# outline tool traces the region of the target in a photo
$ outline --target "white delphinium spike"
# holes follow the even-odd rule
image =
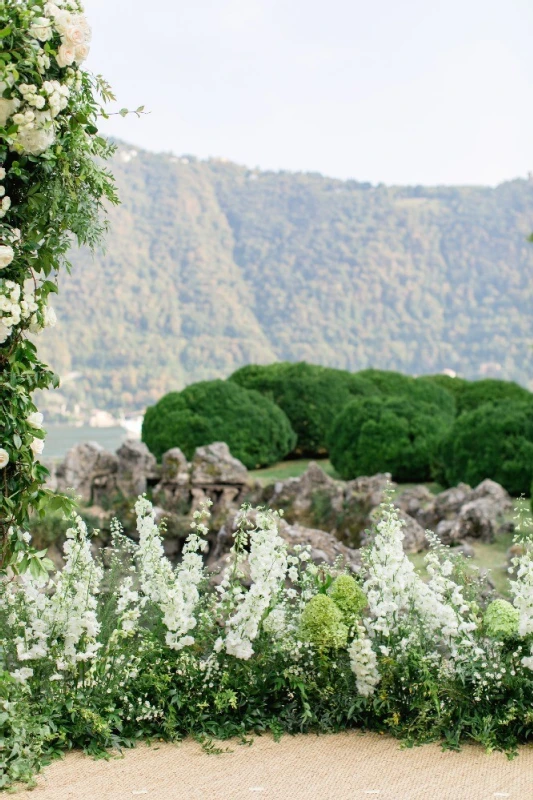
[[[209,517],[209,500],[195,514],[191,526],[193,530],[187,539],[183,551],[181,564],[174,570],[165,555],[161,535],[155,520],[155,513],[151,504],[146,498],[140,497],[135,506],[139,536],[139,547],[137,553],[137,559],[141,590],[145,604],[149,600],[160,608],[163,618],[163,622],[167,629],[166,644],[173,649],[179,650],[194,643],[194,638],[188,634],[196,625],[195,610],[199,600],[198,586],[204,577],[204,567],[201,552],[207,546],[204,537],[208,529],[202,521]]]
[[[237,611],[226,621],[226,653],[247,661],[253,654],[253,642],[258,636],[262,619],[269,606],[284,584],[287,576],[287,545],[278,533],[278,513],[267,511],[258,511],[255,528],[250,533],[250,547],[249,562],[251,585],[247,592],[243,591],[236,595]]]
[[[376,526],[376,531],[372,546],[363,554],[363,560],[367,570],[367,576],[363,586],[363,590],[367,598],[371,621],[372,634],[382,634],[387,637],[396,629],[402,617],[412,607],[413,587],[417,577],[413,566],[403,551],[403,521],[399,519],[396,509],[388,503],[382,507],[379,521]]]
[[[81,517],[74,516],[75,525],[66,532],[67,539],[64,546],[65,565],[59,576],[49,607],[50,621],[50,636],[59,642],[60,646],[56,660],[58,669],[64,669],[81,661],[88,661],[94,658],[100,646],[97,639],[101,627],[97,617],[97,598],[103,576],[103,569],[93,559],[86,526]]]
[[[518,531],[513,540],[515,545],[519,545],[523,550],[522,554],[512,559],[512,563],[517,579],[510,581],[510,591],[513,598],[513,603],[519,612],[519,636],[524,637],[533,633],[533,543],[531,539],[531,534],[533,525],[530,520],[526,518],[522,510],[517,507],[515,517]]]
[[[476,630],[477,626],[470,607],[465,599],[462,586],[454,581],[452,577],[454,566],[448,547],[444,546],[437,535],[430,531],[426,531],[426,536],[430,544],[430,550],[424,559],[430,579],[428,585],[436,599],[438,603],[438,609],[436,623],[440,628],[440,633],[444,642],[451,650],[453,656],[457,655],[460,650],[469,649],[474,645],[472,633]]]
[[[375,689],[381,678],[378,669],[378,663],[376,654],[372,647],[372,643],[363,626],[358,624],[356,630],[356,635],[349,649],[350,662],[352,670],[356,677],[356,683],[358,694],[364,697],[368,697],[375,693]]]
[[[430,559],[430,567],[433,571],[433,581],[426,585],[403,550],[403,523],[393,505],[385,505],[381,511],[381,518],[376,527],[377,531],[371,549],[364,555],[368,574],[363,588],[367,596],[371,619],[368,626],[371,635],[380,634],[387,638],[392,634],[403,634],[407,631],[409,635],[432,639],[435,645],[451,646],[460,636],[467,635],[472,623],[463,619],[445,597],[453,582],[443,583],[443,579],[434,562]],[[463,604],[460,588],[454,584],[454,596],[461,608]]]

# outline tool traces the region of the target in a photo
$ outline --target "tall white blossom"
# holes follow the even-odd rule
[[[259,634],[261,622],[271,603],[283,587],[287,574],[287,545],[278,533],[278,516],[272,512],[259,511],[256,518],[256,526],[249,534],[250,547],[249,564],[251,585],[247,592],[239,591],[236,595],[236,609],[226,622],[226,632],[225,645],[227,653],[241,659],[248,660],[253,654],[253,642]]]
[[[378,661],[377,656],[372,647],[372,642],[368,636],[365,629],[362,625],[358,625],[356,631],[356,635],[349,649],[349,654],[351,667],[356,677],[356,683],[358,694],[364,697],[368,697],[374,694],[376,687],[381,679],[378,669]]]
[[[181,563],[174,570],[165,555],[160,532],[155,520],[155,513],[151,504],[146,498],[140,498],[137,502],[135,508],[137,515],[137,529],[139,533],[139,545],[137,559],[141,589],[145,600],[149,600],[160,608],[164,625],[167,629],[166,644],[173,649],[179,650],[194,643],[194,638],[189,634],[197,625],[195,613],[200,597],[198,587],[204,577],[204,567],[201,552],[206,548],[206,541],[202,538],[208,531],[202,520],[209,514],[206,506],[195,513],[191,533],[187,539],[183,550]]]

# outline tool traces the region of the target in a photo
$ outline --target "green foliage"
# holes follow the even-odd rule
[[[182,160],[121,145],[113,166],[123,205],[109,214],[112,224],[105,255],[75,254],[73,276],[55,304],[63,327],[46,331],[43,342],[45,354],[60,374],[82,373],[46,400],[49,409],[58,413],[63,403],[139,413],[167,392],[197,381],[228,376],[243,364],[303,360],[356,371],[369,365],[419,376],[449,368],[470,379],[482,378],[489,364],[501,365],[501,374],[528,387],[531,381],[531,309],[533,305],[533,249],[523,237],[533,218],[533,193],[527,180],[516,180],[497,187],[371,187],[310,174],[267,173],[219,161]]]
[[[490,478],[501,484],[513,495],[528,494],[533,476],[533,403],[504,402],[499,404],[488,403],[474,410],[460,415],[444,438],[439,449],[440,479],[450,486],[462,481],[474,486],[486,478]]]
[[[533,403],[533,395],[528,390],[514,382],[492,379],[485,379],[472,382],[461,382],[461,387],[456,396],[458,413],[473,410],[487,403],[503,403],[528,402]]]
[[[445,387],[426,377],[415,378],[396,372],[368,369],[357,374],[373,384],[385,397],[406,397],[414,403],[430,404],[438,408],[442,414],[451,419],[455,417],[456,411],[456,404],[453,396]]]
[[[32,783],[34,773],[39,769],[42,762],[43,741],[49,732],[47,727],[36,714],[29,695],[8,673],[0,669],[0,790],[5,789],[16,781]]]
[[[341,612],[343,621],[348,628],[353,627],[357,620],[361,618],[363,610],[367,607],[367,598],[360,586],[352,576],[344,574],[338,576],[333,583],[329,591],[329,595]]]
[[[498,598],[490,603],[487,608],[484,615],[483,622],[488,635],[498,640],[503,640],[516,637],[518,636],[518,628],[520,615],[518,609],[506,600]]]
[[[447,428],[448,421],[438,407],[413,401],[408,396],[367,398],[353,401],[335,418],[329,437],[330,460],[343,479],[351,479],[363,475],[371,475],[381,472],[390,472],[394,480],[401,482],[422,482],[430,479],[433,460],[438,445]]]
[[[173,392],[163,397],[155,406],[148,408],[143,422],[142,439],[158,459],[171,447],[180,447],[189,460],[197,447],[220,441],[227,443],[233,456],[252,469],[272,464],[280,460],[293,449],[296,437],[286,416],[272,401],[256,392],[247,390],[233,383],[218,380],[202,382],[189,386],[180,393]]]
[[[70,266],[66,255],[74,240],[91,248],[99,242],[106,225],[100,217],[105,202],[118,203],[111,174],[102,165],[113,154],[115,147],[98,135],[97,122],[101,109],[98,94],[107,100],[111,95],[103,81],[75,67],[60,66],[56,56],[62,40],[53,20],[49,22],[50,34],[41,48],[32,32],[32,19],[44,13],[44,3],[36,0],[4,0],[0,4],[0,29],[3,33],[0,66],[2,125],[0,132],[0,159],[2,192],[0,222],[0,243],[5,261],[0,272],[0,294],[4,303],[0,315],[0,445],[3,457],[0,494],[0,572],[7,567],[39,569],[37,554],[31,553],[21,560],[25,548],[17,530],[28,525],[30,511],[41,511],[49,497],[43,487],[47,472],[36,459],[45,433],[29,419],[36,412],[33,393],[58,385],[58,379],[37,356],[36,348],[28,337],[55,322],[49,303],[50,295],[57,293],[58,272]],[[29,114],[36,123],[29,133],[19,118]],[[37,100],[32,110],[28,93],[31,88]],[[66,499],[54,501],[70,508]],[[44,109],[44,120],[34,109]],[[59,105],[52,107],[52,93]]]
[[[302,613],[300,629],[300,634],[303,640],[311,643],[320,651],[342,648],[346,645],[348,637],[348,629],[343,620],[343,613],[331,597],[323,594],[317,594],[308,601]]]
[[[251,365],[243,367],[230,376],[229,380],[248,389],[254,389],[273,400],[286,414],[297,436],[295,455],[311,457],[322,457],[327,454],[327,435],[333,418],[351,400],[357,396],[368,396],[377,393],[371,384],[358,376],[342,370],[327,368],[302,362],[298,363],[279,362],[265,366]]]

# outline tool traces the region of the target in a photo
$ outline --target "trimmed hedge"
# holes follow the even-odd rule
[[[474,486],[488,477],[501,484],[513,495],[529,494],[533,477],[533,402],[511,402],[487,403],[472,411],[465,412],[459,416],[443,440],[439,454],[441,469],[440,479],[450,486],[462,481]]]
[[[385,397],[407,397],[414,402],[422,404],[432,404],[451,420],[456,416],[456,404],[454,395],[443,386],[425,376],[414,378],[397,372],[371,369],[367,369],[356,374],[366,381],[370,381]]]
[[[369,382],[358,376],[346,371],[312,365],[303,362],[297,363],[282,362],[264,366],[250,365],[242,368],[233,373],[228,380],[246,388],[257,390],[273,401],[286,413],[297,436],[297,443],[293,455],[312,457],[321,457],[327,455],[327,435],[333,419],[342,409],[348,403],[357,396],[371,396],[377,394],[377,389]]]
[[[390,472],[393,479],[402,482],[421,482],[430,480],[432,463],[439,444],[450,422],[437,406],[416,401],[407,396],[399,397],[376,397],[353,400],[336,416],[329,435],[329,446],[331,463],[343,479],[351,479],[363,475],[372,475],[379,472]]]
[[[250,469],[268,466],[284,458],[295,446],[296,436],[285,413],[270,400],[257,392],[248,390],[236,384],[219,380],[194,383],[181,392],[173,392],[166,395],[155,405],[147,409],[142,426],[142,439],[158,460],[171,447],[179,447],[190,460],[196,448],[218,441],[226,442],[233,456],[240,460]]]
[[[474,410],[487,403],[519,402],[533,402],[533,395],[528,390],[514,382],[510,382],[494,379],[485,379],[471,382],[464,381],[456,396],[457,400],[458,413]]]

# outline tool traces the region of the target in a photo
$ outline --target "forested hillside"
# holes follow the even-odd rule
[[[63,403],[127,411],[141,410],[169,390],[200,379],[227,376],[242,364],[280,360],[303,360],[356,370],[371,366],[418,374],[451,369],[470,379],[489,374],[532,386],[533,245],[526,240],[533,227],[533,183],[519,179],[494,188],[474,187],[390,187],[338,181],[315,174],[265,173],[218,160],[206,162],[141,152],[122,145],[113,164],[123,205],[112,212],[106,255],[73,254],[73,275],[64,279],[56,306],[60,324],[44,334],[44,355],[64,378],[63,387],[48,404],[56,409]]]

